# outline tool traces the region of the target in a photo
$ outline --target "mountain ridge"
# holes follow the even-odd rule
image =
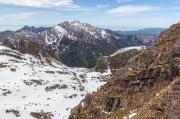
[[[8,33],[9,32],[13,32],[9,30],[5,30],[7,31],[0,31],[0,34]]]
[[[147,35],[121,35],[113,31],[108,29],[104,29],[96,27],[87,23],[81,23],[80,21],[76,21],[72,22],[65,21],[65,22],[59,24],[53,27],[37,33],[25,30],[21,30],[17,32],[14,32],[3,34],[0,37],[1,42],[5,42],[4,44],[7,46],[11,46],[11,48],[18,50],[19,50],[19,43],[22,41],[28,41],[30,40],[37,43],[43,47],[46,51],[49,54],[58,60],[69,66],[74,67],[93,67],[96,63],[97,59],[99,56],[108,55],[114,52],[120,48],[131,46],[145,45],[147,46],[151,45],[154,41],[156,37],[155,36],[151,36],[145,37]]]
[[[145,29],[141,29],[132,31],[122,31],[120,30],[116,31],[117,33],[125,35],[134,34],[140,34],[138,33],[143,34],[156,34],[157,35],[161,33],[159,32],[161,32],[167,29],[168,28],[143,28]]]
[[[25,25],[24,27],[16,31],[16,32],[20,32],[24,30],[25,32],[25,30],[31,32],[37,33],[42,32],[52,27],[38,27],[30,26],[32,27]]]
[[[108,55],[114,52],[120,48],[128,46],[147,45],[152,45],[151,41],[148,42],[144,42],[141,38],[134,36],[126,36],[120,35],[112,31],[111,30],[98,28],[94,26],[87,23],[82,23],[78,21],[70,22],[64,22],[60,24],[59,24],[46,32],[43,32],[44,35],[49,34],[55,34],[51,36],[53,37],[46,37],[46,44],[49,49],[50,46],[50,50],[57,53],[51,55],[56,55],[57,59],[61,59],[61,61],[69,66],[80,66],[90,67],[94,66],[97,58],[98,57],[102,55]],[[72,62],[76,62],[73,59],[80,60],[77,64],[78,65],[72,65]],[[151,38],[153,39],[152,41],[155,40],[155,37]],[[56,36],[56,32],[60,32],[58,34]],[[89,61],[89,59],[91,59],[94,61]],[[70,59],[67,57],[71,57]]]

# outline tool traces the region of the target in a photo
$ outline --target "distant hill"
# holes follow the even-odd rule
[[[121,30],[117,31],[116,32],[123,35],[127,35],[140,33],[145,34],[157,34],[155,35],[161,34],[159,33],[163,31],[167,29],[166,28],[144,28],[146,29],[142,29],[135,31],[119,31]]]
[[[33,26],[30,27],[26,25],[27,26],[25,26],[19,30],[16,31],[19,32],[24,30],[25,31],[34,32],[35,33],[42,32],[52,27],[37,27],[37,28]]]
[[[9,32],[13,32],[9,30],[5,30],[7,31],[0,31],[0,35],[1,34]]]

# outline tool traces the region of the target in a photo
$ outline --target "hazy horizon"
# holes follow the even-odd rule
[[[97,27],[105,29],[110,29],[115,31],[119,30],[124,31],[130,31],[143,29],[148,28],[164,28],[162,27],[126,27],[125,26],[123,27],[124,26],[120,27],[113,26],[115,27],[111,26],[97,26]],[[15,31],[20,29],[24,27],[26,24],[24,25],[0,25],[0,31],[4,31],[8,30]],[[52,25],[26,25],[30,27],[32,26],[37,27],[52,27],[58,24],[54,24]]]
[[[93,0],[89,1],[81,0],[24,0],[26,1],[20,0],[0,0],[0,31],[8,30],[16,30],[20,27],[13,27],[12,26],[21,25],[21,27],[25,25],[41,25],[46,26],[50,25],[53,26],[57,24],[61,23],[65,21],[73,21],[78,20],[85,23],[89,23],[98,27],[103,28],[108,28],[114,30],[135,30],[143,28],[152,28],[156,27],[161,28],[167,28],[172,25],[180,21],[179,14],[180,16],[180,4],[179,0],[171,0],[169,3],[169,0],[153,0],[149,1],[139,0],[111,0],[107,1],[101,0]],[[11,27],[7,27],[7,25],[12,25]]]

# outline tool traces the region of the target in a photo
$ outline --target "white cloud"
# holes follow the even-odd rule
[[[100,8],[105,8],[111,6],[109,4],[105,4],[103,5],[98,5],[95,7]]]
[[[35,15],[39,14],[37,12],[33,12],[31,13],[23,13],[15,14],[11,14],[5,15],[8,17],[12,19],[25,19],[30,17],[34,15]]]
[[[112,14],[135,14],[136,13],[148,11],[153,9],[153,7],[145,6],[134,6],[129,5],[125,6],[121,6],[117,8],[112,9],[105,12],[105,13]]]
[[[32,7],[58,7],[73,8],[79,8],[80,6],[73,4],[73,0],[0,0],[0,3],[9,4],[18,5]]]
[[[5,18],[0,18],[0,20],[4,19]]]
[[[115,0],[118,2],[126,2],[131,1],[133,0]]]

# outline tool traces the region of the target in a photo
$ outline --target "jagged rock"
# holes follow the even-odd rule
[[[121,108],[125,108],[127,104],[126,103],[126,99],[121,99],[118,97],[105,97],[104,99],[103,97],[102,103],[102,107],[104,111],[108,112],[112,112],[117,110]]]

